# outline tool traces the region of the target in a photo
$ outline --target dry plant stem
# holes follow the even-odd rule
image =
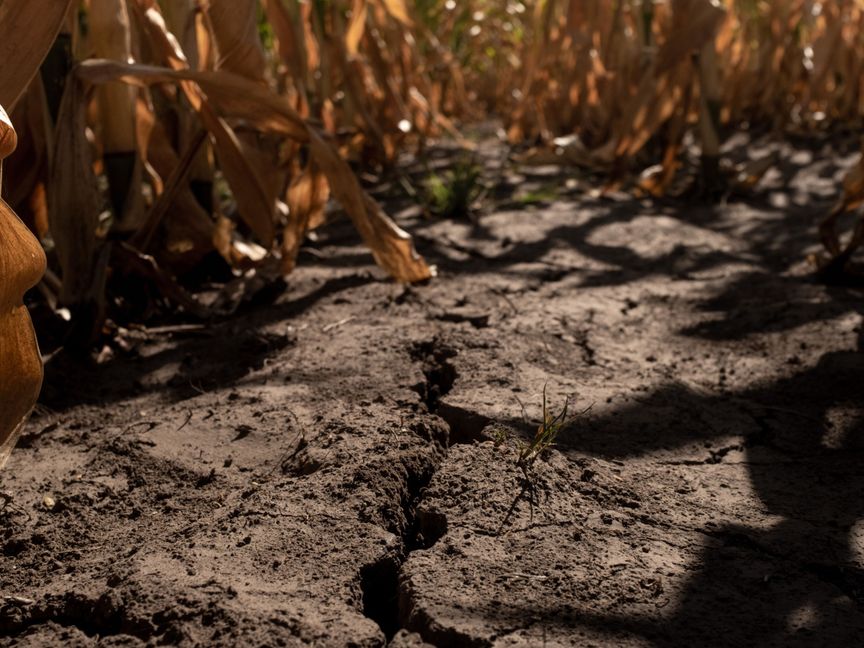
[[[196,0],[164,0],[161,5],[168,30],[175,35],[186,58],[189,68],[193,70],[201,69],[197,23],[198,13]],[[192,190],[202,206],[208,213],[213,211],[212,189],[214,173],[211,147],[206,142],[194,160],[190,174]],[[187,150],[198,129],[198,121],[188,101],[184,98],[177,101],[176,112],[178,121],[177,150],[182,151]]]
[[[207,132],[201,129],[194,137],[167,181],[162,193],[154,204],[147,216],[146,221],[131,240],[131,244],[146,253],[150,246],[153,237],[165,216],[188,179],[195,159],[207,139]]]
[[[73,74],[67,83],[56,130],[54,163],[49,184],[49,223],[54,241],[63,284],[59,303],[70,308],[75,321],[69,342],[73,346],[87,346],[101,327],[105,310],[104,289],[109,251],[103,241],[97,238],[102,201],[93,169],[90,147],[86,137],[86,90]]]
[[[122,83],[109,83],[96,88],[96,99],[100,114],[99,124],[105,170],[109,186],[109,193],[119,229],[127,231],[137,227],[136,219],[141,208],[140,198],[141,192],[142,170],[137,152],[135,121],[136,90]],[[126,0],[91,0],[90,11],[90,33],[95,54],[99,57],[124,62],[132,62],[132,40],[130,23]]]
[[[99,108],[100,116],[99,125],[102,144],[106,153],[127,153],[135,151],[135,89],[118,82],[103,84],[96,91],[96,98]],[[90,0],[90,31],[95,57],[130,63],[132,55],[131,31],[128,11],[125,0]]]

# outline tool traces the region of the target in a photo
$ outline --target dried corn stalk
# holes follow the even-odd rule
[[[115,229],[130,231],[138,227],[143,211],[141,199],[142,165],[137,151],[136,130],[136,90],[120,83],[110,83],[96,89],[96,98],[99,114],[98,128],[102,151],[102,158],[109,187],[109,194],[116,218]],[[131,25],[126,0],[89,0],[89,15],[90,41],[94,56],[128,63],[133,61]]]
[[[92,148],[86,137],[86,108],[87,88],[73,76],[67,83],[56,128],[53,167],[49,184],[49,222],[62,280],[60,303],[70,308],[76,328],[71,334],[69,343],[81,346],[89,345],[96,336],[104,318],[105,308],[104,294],[109,248],[97,234],[102,202],[93,168]]]

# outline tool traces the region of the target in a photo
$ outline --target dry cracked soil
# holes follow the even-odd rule
[[[127,350],[95,367],[58,353],[48,363],[43,403],[2,475],[0,644],[12,646],[466,646],[852,646],[864,644],[864,354],[864,291],[815,282],[805,255],[818,250],[814,224],[833,199],[849,156],[819,141],[781,145],[781,167],[767,176],[753,196],[712,206],[591,195],[544,168],[513,169],[493,150],[486,171],[504,178],[495,195],[518,195],[483,211],[478,222],[423,218],[416,209],[392,207],[441,276],[427,285],[402,288],[385,280],[344,220],[321,231],[282,294],[209,324],[130,330]],[[537,427],[544,385],[555,412],[568,400],[575,415],[525,475],[516,462],[520,448]],[[543,195],[552,184],[555,197],[517,199],[526,186]]]

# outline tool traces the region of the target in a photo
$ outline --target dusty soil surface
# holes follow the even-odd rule
[[[385,281],[344,220],[327,227],[302,259],[285,293],[206,327],[140,330],[127,336],[133,349],[95,368],[60,354],[50,360],[43,404],[2,475],[0,642],[4,645],[359,646],[853,646],[864,638],[864,316],[864,291],[814,282],[805,256],[816,249],[815,221],[834,197],[847,156],[813,142],[782,146],[782,167],[765,178],[755,196],[712,207],[618,197],[596,198],[546,169],[512,170],[494,150],[485,163],[500,182],[476,227],[465,221],[425,219],[409,208],[393,207],[441,276],[428,285],[404,288]],[[515,460],[539,417],[544,384],[556,412],[568,397],[576,416],[525,476]]]

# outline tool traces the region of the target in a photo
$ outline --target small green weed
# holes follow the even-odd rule
[[[452,218],[463,218],[471,216],[476,203],[485,193],[485,188],[482,183],[482,167],[471,157],[462,157],[449,169],[442,173],[430,172],[423,183],[425,191],[425,200],[426,206],[431,213],[437,216]]]
[[[536,496],[536,487],[533,469],[537,459],[548,449],[554,446],[560,432],[573,418],[568,418],[569,406],[569,401],[565,401],[563,408],[557,413],[550,409],[547,397],[546,385],[544,385],[542,399],[542,419],[530,441],[519,443],[516,464],[522,473],[521,488],[519,492],[515,497],[499,528],[500,534],[511,518],[520,500],[527,495],[532,523]],[[495,443],[500,443],[497,438]]]
[[[542,420],[530,442],[520,444],[517,464],[526,476],[539,455],[554,445],[559,433],[568,421],[568,412],[569,402],[565,401],[563,409],[556,415],[549,409],[546,392],[546,385],[544,385],[542,399]]]

